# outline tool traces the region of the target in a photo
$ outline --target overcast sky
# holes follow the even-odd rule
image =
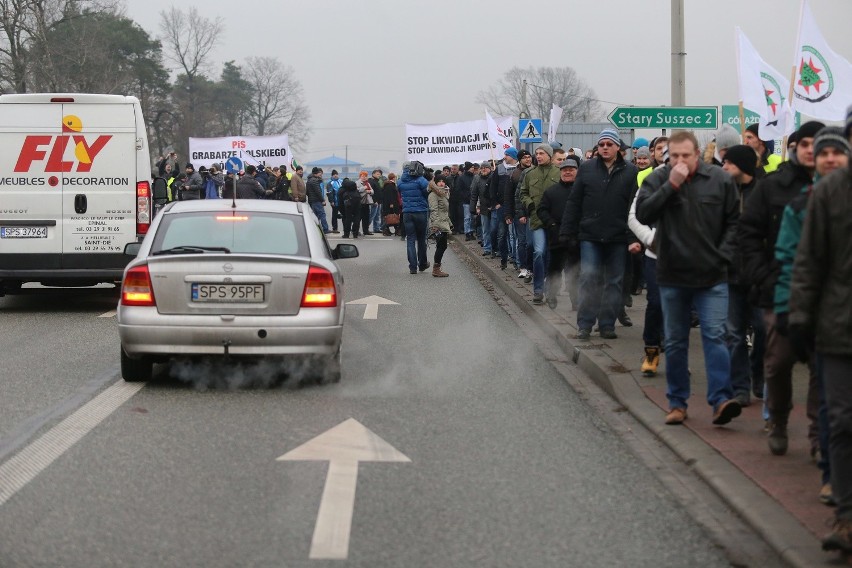
[[[213,54],[210,76],[218,78],[223,61],[234,60],[240,63],[248,56],[273,56],[291,66],[303,86],[311,114],[312,135],[307,151],[295,157],[303,162],[347,151],[350,159],[372,165],[387,165],[389,160],[404,160],[404,123],[441,123],[484,118],[484,107],[475,103],[477,93],[495,82],[512,66],[571,66],[593,88],[600,100],[627,105],[670,105],[670,26],[671,0],[612,0],[528,2],[516,0],[241,0],[205,0],[194,4],[206,17],[222,17],[226,25]],[[800,0],[685,0],[686,105],[737,104],[735,26],[740,26],[767,62],[788,75],[793,64]],[[852,0],[810,0],[810,5],[824,36],[835,51],[852,61]],[[170,0],[127,0],[126,14],[152,35],[159,36],[160,13],[175,4]],[[189,0],[176,4],[185,11],[194,3]],[[606,113],[615,105],[602,104]]]

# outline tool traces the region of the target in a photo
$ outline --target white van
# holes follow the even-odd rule
[[[146,131],[139,100],[130,96],[95,94],[0,94],[0,263],[0,295],[17,292],[24,282],[38,282],[48,286],[86,286],[106,282],[119,282],[130,258],[122,253],[126,244],[140,240],[147,232],[151,219],[151,165]]]

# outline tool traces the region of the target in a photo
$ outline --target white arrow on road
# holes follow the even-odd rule
[[[363,319],[378,319],[378,306],[381,305],[400,305],[399,304],[390,300],[374,295],[368,297],[347,302],[347,305],[366,305]]]
[[[354,506],[359,462],[410,462],[411,460],[357,421],[351,418],[276,459],[276,461],[329,461],[328,472],[313,536],[309,559],[347,559]]]

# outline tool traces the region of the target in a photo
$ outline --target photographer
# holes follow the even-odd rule
[[[426,254],[426,238],[428,219],[428,181],[423,177],[424,167],[420,162],[413,161],[403,163],[403,173],[399,184],[399,188],[403,203],[403,220],[407,241],[407,252],[410,274],[417,274],[418,270],[422,272],[430,267]]]
[[[207,172],[202,172],[205,184],[205,198],[210,199],[218,199],[220,197],[224,183],[224,177],[220,171],[217,164],[213,164]],[[203,167],[198,169],[203,171]]]
[[[193,164],[187,162],[185,170],[187,178],[185,182],[179,187],[178,196],[178,200],[194,200],[202,198],[202,196],[204,189],[204,184],[201,175],[195,171]]]

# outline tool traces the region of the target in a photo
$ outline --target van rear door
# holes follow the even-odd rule
[[[124,244],[136,241],[137,137],[136,115],[132,104],[98,104],[70,103],[62,105],[63,140],[58,140],[57,144],[63,144],[62,160],[63,269],[93,269],[124,268],[129,260],[123,254]]]

